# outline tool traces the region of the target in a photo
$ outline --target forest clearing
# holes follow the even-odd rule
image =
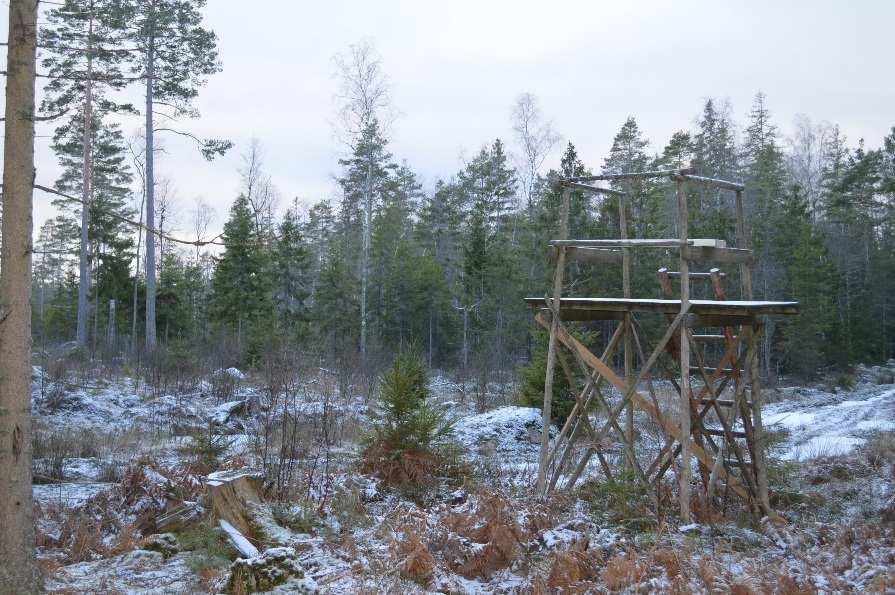
[[[318,6],[298,14],[285,2],[262,24],[225,0],[8,0],[0,253],[0,595],[42,593],[447,593],[551,594],[556,593],[895,593],[895,242],[895,79],[868,83],[872,69],[885,69],[887,4],[816,9],[817,29],[874,46],[863,61],[841,66],[844,54],[787,28],[798,8],[721,7],[696,21],[664,5],[627,9],[571,3],[578,19],[534,6],[459,6],[445,14],[390,4],[388,25],[374,7]],[[775,62],[742,46],[753,37],[783,52],[812,46],[814,56]],[[661,47],[697,52],[699,65],[667,78]],[[642,27],[643,43],[620,38],[621,22]],[[730,32],[724,43],[705,32],[706,23]],[[830,71],[843,73],[834,91]]]

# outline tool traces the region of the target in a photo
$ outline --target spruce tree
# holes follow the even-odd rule
[[[287,336],[294,340],[306,337],[309,317],[309,300],[311,293],[311,282],[310,278],[311,256],[302,233],[300,223],[294,209],[289,209],[285,214],[279,226],[276,240],[273,247],[274,285],[274,298],[277,316],[281,326],[286,332]]]
[[[800,187],[794,184],[784,198],[781,206],[783,225],[777,229],[773,239],[775,250],[785,270],[783,297],[800,301],[800,316],[788,317],[780,321],[779,357],[786,370],[805,376],[814,376],[819,368],[831,361],[835,354],[832,340],[835,322],[835,310],[834,297],[837,287],[836,273],[822,237],[812,224],[808,204]]]
[[[371,118],[358,133],[352,147],[352,155],[339,161],[345,170],[339,180],[343,193],[339,216],[339,232],[342,243],[340,252],[356,271],[360,291],[359,304],[359,346],[362,360],[365,361],[367,348],[370,260],[372,240],[372,218],[383,193],[383,189],[395,167],[387,150],[387,141],[382,133],[378,120]]]
[[[727,104],[718,106],[714,100],[708,99],[704,105],[702,115],[698,123],[698,129],[693,140],[693,158],[691,164],[699,175],[724,179],[737,179],[739,170],[733,124]],[[688,205],[690,213],[690,232],[693,237],[706,237],[733,240],[734,231],[731,204],[727,193],[718,189],[702,186],[688,185]]]
[[[239,195],[230,210],[230,216],[224,227],[222,238],[225,247],[214,272],[209,317],[219,328],[236,336],[238,345],[250,357],[258,356],[271,328],[274,310],[272,297],[273,287],[269,255],[257,233],[252,213],[245,195]]]

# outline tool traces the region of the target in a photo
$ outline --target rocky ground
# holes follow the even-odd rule
[[[463,387],[441,376],[432,381],[433,395],[456,421],[453,435],[464,478],[437,478],[425,493],[399,493],[358,472],[357,455],[375,409],[372,402],[319,371],[286,392],[290,396],[271,399],[262,382],[234,369],[219,370],[189,385],[161,390],[125,375],[81,381],[34,369],[36,508],[39,556],[50,593],[162,593],[271,592],[373,593],[732,592],[742,593],[883,592],[895,590],[895,388],[891,366],[857,371],[855,386],[834,389],[823,385],[766,390],[765,424],[773,434],[771,478],[773,503],[787,522],[757,521],[730,501],[724,511],[697,510],[698,523],[681,528],[669,496],[657,516],[651,497],[634,485],[605,482],[594,467],[576,489],[541,503],[532,493],[541,432],[540,411],[512,405],[512,386],[497,386],[477,402],[488,410],[479,414]],[[255,477],[266,461],[271,472],[257,480],[257,498],[245,505],[244,553],[222,529],[208,495],[216,477]],[[283,441],[270,439],[285,419],[295,423],[298,458],[287,462],[277,456]],[[186,517],[166,526],[172,511]]]

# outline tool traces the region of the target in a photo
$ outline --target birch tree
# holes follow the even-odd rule
[[[29,594],[42,591],[34,556],[34,529],[32,499],[31,440],[31,302],[32,212],[34,165],[35,70],[36,56],[37,0],[10,0],[8,16],[9,32],[8,37],[4,140],[2,246],[0,250],[0,479],[0,592]]]
[[[382,70],[380,60],[373,46],[368,41],[349,46],[347,53],[335,55],[334,61],[340,85],[337,97],[339,125],[347,143],[353,147],[370,131],[378,129],[384,140],[385,132],[394,117],[388,78]],[[363,209],[362,244],[360,270],[360,350],[362,362],[366,364],[368,333],[367,295],[369,278],[374,185],[374,172],[376,165],[375,143],[367,143],[366,168],[363,186]]]
[[[516,156],[517,170],[521,173],[520,178],[529,220],[533,218],[533,196],[538,177],[545,160],[561,140],[561,136],[554,130],[552,122],[543,118],[535,95],[526,92],[518,96],[512,110],[512,123],[519,151]]]

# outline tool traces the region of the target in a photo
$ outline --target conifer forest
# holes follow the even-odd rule
[[[895,77],[891,76],[890,4],[712,7],[694,0],[676,10],[650,2],[600,9],[583,3],[452,6],[344,3],[332,7],[200,0],[5,0],[2,208],[0,212],[0,593],[889,593],[895,588]]]

